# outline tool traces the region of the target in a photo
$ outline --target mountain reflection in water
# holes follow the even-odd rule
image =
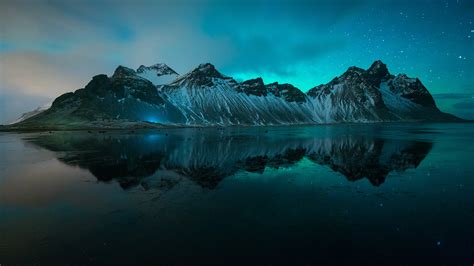
[[[335,130],[319,132],[313,134],[300,134],[291,130],[253,129],[175,129],[140,132],[59,132],[42,134],[25,140],[31,143],[54,152],[58,159],[65,164],[87,169],[100,181],[108,181],[115,180],[125,189],[138,185],[142,186],[145,190],[153,188],[169,189],[185,178],[189,179],[204,188],[213,189],[217,187],[221,180],[240,171],[263,173],[266,168],[278,169],[291,167],[306,158],[313,163],[328,167],[334,171],[342,174],[350,181],[367,178],[374,187],[382,184],[391,171],[404,171],[418,166],[431,150],[433,144],[429,141],[386,139],[370,132],[348,132]]]

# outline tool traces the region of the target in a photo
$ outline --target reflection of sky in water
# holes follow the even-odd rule
[[[44,135],[50,146],[41,147],[34,143],[35,135],[0,135],[0,144],[10,156],[2,156],[0,164],[0,231],[5,244],[0,250],[0,256],[3,260],[58,262],[63,261],[125,263],[133,263],[131,256],[151,262],[158,256],[161,262],[197,262],[201,259],[213,262],[221,261],[237,249],[240,254],[254,256],[255,261],[297,262],[308,259],[324,263],[330,261],[343,251],[347,262],[360,259],[370,263],[387,261],[398,262],[404,255],[414,261],[438,263],[449,262],[471,263],[474,215],[474,168],[470,160],[474,154],[473,126],[461,124],[394,126],[345,126],[301,128],[270,128],[266,137],[256,129],[239,130],[232,134],[214,129],[197,131],[186,129],[157,131],[151,134],[123,135],[119,133],[91,134],[84,133],[87,137],[74,139],[83,149],[70,152],[47,150],[58,147],[69,149],[72,141],[59,133],[52,138]],[[383,160],[389,160],[393,151],[408,141],[434,142],[433,147],[416,168],[391,172],[383,184],[374,187],[366,178],[349,183],[345,176],[327,166],[315,163],[307,157],[284,166],[277,163],[278,168],[266,166],[263,172],[239,171],[223,179],[212,189],[200,187],[195,181],[177,174],[184,163],[192,163],[182,158],[185,152],[201,152],[198,161],[217,149],[233,143],[254,143],[246,139],[258,138],[263,145],[268,137],[283,146],[308,137],[325,139],[328,146],[339,137],[345,138],[353,134],[365,135],[370,132],[377,138],[386,138]],[[152,187],[137,185],[124,191],[115,180],[100,182],[85,168],[79,168],[75,163],[82,160],[97,160],[95,156],[81,156],[92,148],[90,140],[98,137],[109,146],[109,155],[127,153],[128,170],[139,176],[141,172],[135,169],[137,164],[145,168],[158,162],[169,167],[139,180]],[[253,150],[249,154],[261,152],[265,146],[251,145],[234,152],[241,154]],[[133,144],[126,151],[117,147],[127,141]],[[232,160],[223,153],[215,155],[223,162]],[[165,151],[158,157],[149,156],[156,151]],[[113,156],[104,163],[121,159]],[[145,142],[133,142],[143,138]],[[370,136],[365,141],[372,143]],[[172,161],[180,164],[165,164]]]

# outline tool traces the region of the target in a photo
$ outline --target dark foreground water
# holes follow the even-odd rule
[[[140,132],[62,132],[0,135],[0,265],[33,263],[52,264],[148,264],[249,264],[270,265],[275,264],[408,265],[472,265],[474,261],[474,124],[377,124],[291,127],[204,129],[175,129]]]

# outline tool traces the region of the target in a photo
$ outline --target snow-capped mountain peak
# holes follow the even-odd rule
[[[171,83],[174,80],[179,76],[177,72],[164,63],[158,63],[150,66],[146,66],[142,65],[136,70],[136,74],[141,77],[150,81],[156,86],[158,86]]]
[[[205,63],[201,64],[191,72],[191,75],[195,77],[198,76],[204,76],[216,78],[225,78],[225,76],[218,71],[215,67],[215,66],[210,63]]]
[[[215,66],[209,63],[201,64],[191,71],[186,74],[181,76],[170,85],[192,86],[211,87],[219,83],[225,83],[230,82],[228,83],[237,84],[233,79],[222,74],[215,68]]]
[[[140,74],[149,71],[153,72],[157,75],[155,76],[172,75],[178,75],[178,73],[167,65],[163,63],[159,63],[149,66],[140,65],[136,72]]]

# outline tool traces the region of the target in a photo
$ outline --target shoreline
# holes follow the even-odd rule
[[[361,125],[384,124],[408,124],[412,123],[431,124],[441,123],[446,124],[469,123],[474,123],[474,120],[448,121],[414,121],[381,121],[359,122],[343,122],[321,123],[284,124],[272,125],[218,125],[214,124],[210,125],[174,125],[152,124],[148,123],[144,125],[139,124],[128,127],[99,127],[89,126],[79,127],[75,126],[67,127],[69,126],[49,127],[18,127],[7,125],[0,125],[0,132],[23,133],[47,132],[60,131],[95,131],[99,133],[104,133],[108,131],[135,131],[139,130],[141,131],[184,128],[195,129],[212,129],[241,128],[261,128],[284,127],[318,126],[345,125]]]

